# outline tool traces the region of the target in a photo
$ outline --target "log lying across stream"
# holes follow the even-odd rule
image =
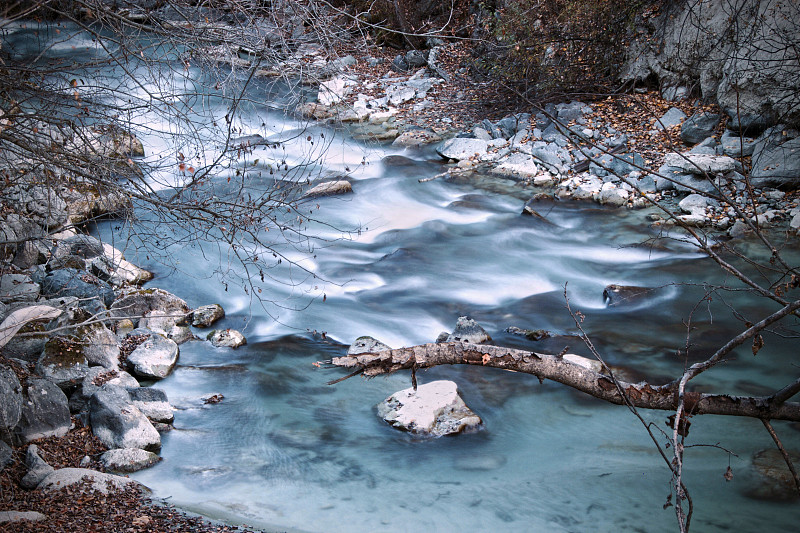
[[[332,384],[357,375],[371,377],[403,370],[412,370],[412,380],[415,370],[442,365],[465,364],[491,367],[531,374],[542,380],[552,380],[614,404],[628,404],[638,408],[665,410],[676,410],[678,403],[678,380],[662,385],[653,385],[647,382],[633,383],[622,381],[614,377],[613,370],[602,364],[600,374],[592,369],[593,365],[582,364],[573,357],[552,355],[489,345],[453,342],[426,344],[403,348],[338,357],[317,363],[317,366],[341,367],[355,370],[350,375],[330,382]],[[796,383],[770,396],[740,396],[687,392],[684,397],[686,411],[691,415],[710,414],[751,417],[765,419],[800,421],[800,403],[788,403],[787,391],[796,389]]]

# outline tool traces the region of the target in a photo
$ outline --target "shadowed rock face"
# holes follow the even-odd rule
[[[797,126],[800,121],[800,65],[786,54],[786,50],[796,47],[800,33],[800,7],[797,3],[778,0],[708,0],[700,10],[693,2],[665,10],[658,17],[651,19],[643,33],[646,37],[636,42],[628,50],[628,60],[622,74],[624,80],[643,79],[655,73],[664,88],[699,86],[704,99],[717,102],[731,118],[729,128],[747,135],[757,134],[778,121]]]

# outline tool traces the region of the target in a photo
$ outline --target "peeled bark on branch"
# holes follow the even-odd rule
[[[461,343],[434,343],[396,349],[333,358],[325,363],[331,365],[355,370],[349,377],[360,374],[371,377],[403,370],[414,370],[442,365],[463,364],[484,366],[531,374],[542,380],[547,379],[558,382],[614,404],[627,403],[619,391],[623,390],[629,403],[635,407],[662,410],[674,410],[678,407],[677,382],[656,386],[645,382],[635,384],[618,380],[616,385],[610,374],[602,374],[558,356],[496,346]],[[786,398],[776,399],[776,395],[764,397],[749,397],[689,392],[684,394],[685,410],[689,415],[710,414],[752,417],[762,419],[800,421],[800,403],[785,403]]]

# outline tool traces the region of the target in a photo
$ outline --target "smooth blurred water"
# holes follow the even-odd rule
[[[582,325],[609,363],[625,368],[630,377],[659,383],[678,377],[686,361],[676,353],[687,345],[685,321],[692,315],[691,361],[701,359],[737,332],[736,307],[750,320],[766,309],[743,293],[726,293],[704,303],[704,284],[730,282],[711,262],[680,241],[643,242],[652,236],[641,215],[569,201],[540,206],[546,221],[519,215],[530,191],[513,182],[488,176],[418,182],[445,170],[431,150],[409,151],[351,141],[345,132],[308,125],[274,109],[288,98],[273,87],[253,84],[246,113],[236,119],[239,134],[259,133],[287,140],[279,150],[259,148],[250,158],[285,158],[290,165],[307,162],[299,177],[347,173],[355,191],[352,195],[316,199],[318,222],[309,224],[315,251],[305,255],[288,246],[285,250],[304,270],[283,265],[262,283],[262,302],[235,280],[247,275],[222,241],[210,246],[175,244],[157,256],[131,237],[131,231],[149,230],[145,216],[137,227],[115,220],[99,224],[96,233],[126,251],[129,259],[157,274],[153,283],[186,299],[190,306],[219,302],[228,312],[220,326],[242,329],[249,344],[236,350],[218,349],[203,340],[182,345],[179,365],[171,376],[158,383],[176,408],[175,429],[163,435],[162,463],[132,476],[172,503],[204,515],[272,530],[321,532],[402,531],[675,531],[674,509],[661,509],[669,493],[669,473],[639,421],[623,407],[608,405],[535,377],[483,368],[437,368],[419,374],[419,380],[453,379],[467,402],[484,420],[486,428],[479,433],[435,440],[415,440],[379,420],[374,406],[393,392],[411,385],[408,374],[325,385],[343,372],[315,368],[311,363],[342,354],[356,337],[369,334],[396,348],[432,341],[463,315],[470,315],[485,327],[497,344],[541,351],[586,353],[565,305],[565,285],[571,306],[586,315]],[[707,416],[694,419],[687,444],[717,444],[737,455],[709,446],[687,450],[685,479],[695,503],[694,531],[793,531],[800,517],[798,505],[750,499],[749,462],[754,451],[774,446],[759,421]],[[765,349],[754,358],[747,346],[696,382],[703,390],[760,395],[788,384],[787,363],[796,359],[797,342],[768,335]],[[175,135],[182,127],[145,112],[133,120],[152,160],[179,151]],[[606,307],[602,288],[611,283],[657,288],[647,297],[627,306]],[[538,344],[504,332],[508,326],[549,330],[557,336]],[[162,165],[149,178],[156,189],[179,183],[182,176]],[[797,426],[775,422],[787,448],[800,446]],[[203,111],[218,119],[227,112],[222,98],[208,97]],[[667,413],[642,411],[643,419],[664,430]],[[198,155],[202,165],[216,155],[212,128],[206,152]],[[383,164],[385,155],[407,156],[406,164]],[[207,406],[201,399],[216,393],[224,395],[222,403]],[[729,463],[735,475],[731,483],[722,478]],[[309,145],[307,135],[324,142]]]

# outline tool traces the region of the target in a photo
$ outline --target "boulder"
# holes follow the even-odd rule
[[[421,385],[415,390],[410,388],[397,392],[378,405],[378,415],[394,427],[422,437],[440,437],[479,429],[482,424],[481,418],[468,408],[458,394],[455,382],[442,380]]]
[[[536,161],[531,155],[516,152],[510,154],[504,158],[499,160],[499,164],[492,169],[493,173],[504,175],[517,176],[521,178],[532,178],[540,173],[537,166]]]
[[[104,494],[114,490],[124,490],[133,486],[141,486],[137,481],[124,477],[111,474],[103,473],[94,470],[83,468],[65,468],[56,470],[45,478],[38,486],[37,490],[48,492],[59,490],[87,481],[90,483],[91,490]]]
[[[373,353],[391,349],[389,346],[370,336],[363,336],[356,339],[348,349],[347,355],[361,354],[366,353]]]
[[[400,134],[392,143],[393,146],[408,147],[417,147],[442,141],[442,137],[430,130],[421,130],[416,130],[406,131]]]
[[[311,198],[315,197],[339,195],[351,193],[353,192],[352,186],[348,180],[337,180],[333,181],[321,182],[305,192],[302,198]]]
[[[36,365],[36,373],[57,385],[63,390],[70,391],[75,388],[83,381],[89,370],[88,363],[83,353],[84,343],[71,338],[59,336],[54,336],[45,344],[45,348]]]
[[[139,322],[139,328],[148,329],[165,337],[173,341],[178,345],[195,338],[187,324],[187,314],[180,310],[155,310],[146,312]]]
[[[672,107],[656,121],[655,126],[657,130],[669,129],[682,123],[682,121],[686,118],[686,114],[678,108]]]
[[[7,443],[0,439],[0,473],[5,469],[5,467],[14,462],[14,451]]]
[[[27,490],[31,490],[37,487],[39,483],[55,470],[52,466],[46,463],[38,454],[38,447],[32,443],[27,449],[25,462],[27,468],[27,472],[20,482],[21,486]]]
[[[405,55],[405,61],[409,69],[417,69],[423,67],[427,65],[427,51],[417,50],[409,50]]]
[[[108,450],[101,455],[100,460],[106,471],[124,473],[130,473],[151,467],[159,462],[162,459],[155,453],[137,448],[125,448]]]
[[[755,453],[752,460],[752,471],[748,473],[752,479],[746,490],[747,495],[756,499],[760,499],[790,501],[798,499],[798,492],[792,475],[780,451],[774,448],[770,448]],[[793,450],[788,451],[794,465],[800,461],[800,453]]]
[[[30,276],[22,274],[3,274],[0,278],[0,301],[5,303],[22,302],[32,302],[36,300],[39,295],[40,289],[39,285],[33,282]]]
[[[71,268],[64,268],[50,272],[44,279],[41,285],[42,294],[49,298],[73,296],[81,300],[78,305],[89,310],[91,305],[88,301],[93,300],[100,301],[106,308],[113,303],[116,296],[110,285],[91,274]]]
[[[147,379],[163,379],[171,373],[178,360],[179,352],[178,345],[173,341],[157,333],[150,331],[150,336],[133,350],[127,358],[127,364],[134,374]],[[149,330],[138,329],[131,333],[141,334]]]
[[[753,138],[747,137],[742,137],[735,135],[729,131],[726,131],[722,136],[720,141],[724,155],[736,158],[744,156],[749,156],[753,154],[755,141]]]
[[[60,310],[44,303],[40,305],[28,306],[15,310],[7,315],[0,325],[0,345],[6,353],[12,354],[16,357],[31,362],[37,361],[40,356],[49,337],[48,330],[55,325],[59,325],[64,313]],[[34,335],[17,336],[17,332]]]
[[[125,389],[115,385],[105,384],[91,397],[89,408],[91,425],[94,434],[109,448],[139,448],[151,451],[157,451],[161,446],[160,435],[153,425],[141,411],[133,405],[129,392]]]
[[[689,214],[698,214],[705,215],[708,206],[715,205],[719,205],[718,202],[705,196],[698,194],[690,194],[681,200],[678,205],[683,212]]]
[[[166,393],[163,390],[150,387],[134,387],[127,390],[133,405],[139,409],[147,418],[153,422],[162,423],[172,423],[174,419],[173,407],[169,403]]]
[[[448,335],[446,342],[461,342],[478,344],[486,342],[491,342],[491,338],[483,328],[474,320],[466,315],[458,318],[454,331]]]
[[[211,325],[225,316],[225,312],[221,305],[217,304],[211,304],[196,308],[191,315],[191,320],[192,326],[202,328],[210,327]]]
[[[119,367],[120,347],[118,337],[102,323],[96,323],[79,328],[78,333],[83,342],[83,354],[87,362],[91,365],[98,365],[108,369],[115,369]]]
[[[706,112],[701,112],[693,115],[682,123],[680,137],[686,144],[697,144],[712,135],[720,120],[720,115]]]
[[[346,96],[350,94],[358,82],[354,77],[347,75],[341,75],[333,78],[320,84],[318,98],[319,105],[330,106],[343,101]]]
[[[112,316],[119,318],[130,317],[140,317],[151,311],[160,311],[163,315],[181,314],[185,316],[191,310],[184,300],[162,289],[156,288],[143,289],[139,288],[131,288],[120,291],[118,298],[114,301],[110,308]]]
[[[611,182],[605,182],[603,185],[598,196],[599,203],[606,205],[610,205],[619,207],[626,205],[630,197],[630,192],[622,188]]]
[[[756,187],[783,187],[796,188],[800,183],[800,137],[780,142],[771,142],[757,143],[752,158],[751,184]]]
[[[679,169],[686,173],[700,175],[707,173],[726,173],[735,170],[736,166],[736,161],[730,157],[726,156],[717,156],[706,154],[676,153],[667,153],[665,159],[665,166]]]
[[[19,421],[14,429],[14,441],[18,446],[34,440],[51,436],[61,437],[68,432],[72,424],[66,395],[57,385],[48,380],[39,378],[30,378],[28,382],[27,388],[24,394]]]
[[[223,330],[213,330],[207,335],[207,339],[216,347],[223,347],[238,348],[238,347],[246,344],[246,338],[239,331],[232,329],[227,329]]]
[[[485,154],[488,151],[489,141],[477,139],[458,138],[454,138],[443,142],[436,150],[439,155],[443,158],[458,161]]]
[[[128,373],[120,369],[110,370],[100,366],[90,367],[90,368],[80,387],[77,388],[70,397],[69,402],[70,411],[76,413],[88,411],[88,405],[91,398],[100,388],[103,385],[107,383],[125,388],[129,390],[133,388],[140,387],[138,381]]]
[[[22,387],[16,375],[11,368],[0,364],[0,398],[3,398],[0,402],[0,441],[11,444],[12,440],[12,431],[19,422],[21,414],[23,398]]]
[[[27,522],[40,522],[46,520],[47,516],[41,513],[34,511],[0,511],[0,524],[9,524],[26,521]]]

